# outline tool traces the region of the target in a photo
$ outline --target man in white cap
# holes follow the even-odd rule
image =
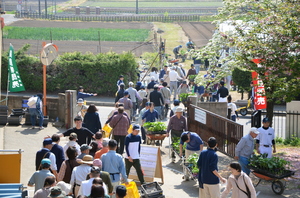
[[[249,132],[248,134],[241,138],[235,149],[235,155],[234,159],[238,160],[242,167],[242,171],[246,173],[248,176],[250,173],[250,169],[246,167],[249,163],[249,159],[253,153],[254,147],[254,140],[257,136],[259,133],[259,132],[256,127],[252,127]]]
[[[181,78],[175,70],[176,70],[176,66],[173,66],[170,72],[169,71],[170,85],[170,91],[172,95],[174,89],[174,93],[173,97],[175,101],[177,93],[178,85],[178,80],[182,80],[184,78]]]
[[[272,157],[272,153],[276,153],[275,136],[275,130],[271,127],[270,126],[270,121],[268,117],[265,117],[263,120],[263,126],[259,128],[258,127],[259,134],[256,139],[256,149],[259,154],[267,154],[267,158],[271,158]],[[273,146],[273,151],[272,149]]]
[[[81,98],[80,97],[77,101],[77,104],[75,108],[75,114],[77,114],[73,117],[77,116],[81,116],[83,118],[88,108],[85,104],[84,106],[84,100]]]
[[[169,123],[167,129],[167,137],[169,137],[169,133],[171,132],[171,140],[173,144],[174,137],[178,137],[179,139],[181,136],[183,131],[187,131],[188,130],[186,118],[182,115],[183,113],[183,109],[180,107],[178,107],[175,112],[175,115],[174,115],[170,118]],[[172,161],[174,164],[176,156],[174,152],[172,152]]]

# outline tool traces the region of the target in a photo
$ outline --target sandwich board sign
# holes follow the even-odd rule
[[[142,145],[141,144],[140,159],[141,166],[144,176],[144,180],[147,182],[153,182],[155,177],[156,178],[161,178],[162,183],[164,183],[162,166],[162,162],[160,148],[156,146]],[[128,178],[131,179],[138,180],[138,177],[136,171],[134,167],[132,167],[129,174]]]

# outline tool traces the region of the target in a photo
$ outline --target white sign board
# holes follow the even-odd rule
[[[195,120],[203,124],[206,124],[206,112],[198,109],[195,109]]]
[[[144,176],[145,181],[152,182],[155,176],[163,179],[162,173],[162,169],[160,152],[160,148],[155,146],[141,145],[140,160],[141,165]],[[132,165],[132,167],[130,171],[129,176],[131,179],[135,179],[137,178],[137,174],[135,169]]]

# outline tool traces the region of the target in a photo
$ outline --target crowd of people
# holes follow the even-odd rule
[[[124,81],[124,76],[120,75],[116,85],[115,109],[111,111],[104,125],[101,124],[100,118],[97,107],[92,104],[87,107],[84,103],[85,98],[98,95],[85,93],[82,86],[78,88],[76,115],[74,119],[75,127],[68,129],[64,132],[47,137],[43,141],[43,148],[36,153],[36,171],[29,180],[28,185],[36,187],[34,198],[51,197],[61,197],[72,196],[77,198],[122,197],[126,196],[126,187],[120,183],[128,184],[128,175],[133,165],[141,184],[145,184],[140,158],[141,144],[145,144],[146,134],[144,123],[148,122],[165,121],[169,118],[166,134],[173,142],[176,137],[180,139],[180,150],[179,155],[187,157],[195,153],[200,154],[197,164],[199,168],[199,197],[213,198],[226,197],[232,189],[232,198],[256,197],[252,183],[248,176],[250,171],[247,167],[249,160],[254,148],[254,139],[256,139],[258,153],[267,153],[269,158],[276,151],[274,131],[269,125],[270,121],[266,117],[263,121],[263,127],[258,129],[254,128],[242,139],[236,147],[236,154],[235,159],[239,161],[230,164],[231,174],[228,179],[226,189],[221,194],[219,183],[227,181],[218,173],[218,157],[216,153],[217,141],[214,137],[209,138],[207,150],[203,150],[204,142],[198,134],[188,130],[187,119],[184,114],[184,109],[180,105],[179,95],[183,93],[197,93],[200,99],[208,86],[203,85],[197,86],[190,76],[198,74],[193,64],[187,73],[179,63],[174,63],[171,67],[165,66],[159,72],[155,67],[151,70],[149,83],[139,81],[135,83],[129,82],[127,87]],[[230,118],[235,121],[238,117],[235,104],[231,102],[231,97],[228,90],[224,85],[224,80],[216,88],[216,99],[220,102],[228,102],[228,106],[231,110]],[[32,115],[32,129],[35,125],[35,116],[41,114],[41,102],[42,96],[38,96],[35,106],[30,107]],[[106,124],[113,128],[110,139],[104,138],[102,129]],[[68,137],[69,141],[63,146],[59,145],[61,137]],[[175,162],[175,153],[172,153],[172,162]],[[188,173],[184,171],[184,178],[188,179]],[[186,146],[185,153],[182,152],[184,143]],[[132,133],[127,132],[132,125]],[[207,73],[204,78],[213,76]]]

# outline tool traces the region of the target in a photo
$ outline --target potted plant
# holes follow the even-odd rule
[[[199,155],[195,153],[191,155],[190,155],[187,160],[189,169],[190,169],[194,178],[197,178],[199,173],[199,169],[197,163],[199,156]]]
[[[165,134],[166,132],[167,127],[165,123],[161,122],[145,122],[147,123],[143,123],[145,124],[143,125],[145,129],[146,129],[148,134]]]
[[[285,160],[278,157],[267,158],[266,154],[261,154],[263,155],[254,155],[250,158],[250,162],[248,166],[255,171],[271,177],[278,177],[288,173],[290,173],[290,162]]]
[[[185,49],[181,49],[180,52],[179,52],[182,59],[182,62],[186,62],[185,61],[187,57],[187,51]]]
[[[188,104],[188,97],[192,95],[196,95],[192,93],[181,93],[179,96],[179,100],[183,103],[186,108]]]

